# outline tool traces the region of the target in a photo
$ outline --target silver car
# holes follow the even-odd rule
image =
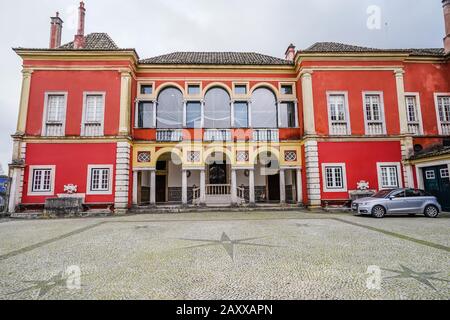
[[[423,214],[427,217],[436,218],[442,210],[440,205],[435,197],[422,190],[412,189],[390,189],[388,190],[383,190],[377,193],[373,197],[359,199],[352,202],[352,211],[357,215],[371,215],[377,218],[382,218],[387,214],[408,214],[412,215],[419,214]]]

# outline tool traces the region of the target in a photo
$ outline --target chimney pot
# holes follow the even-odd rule
[[[289,61],[293,61],[295,57],[296,50],[296,46],[291,43],[288,47],[285,53],[285,59]]]
[[[74,49],[81,49],[85,48],[85,16],[86,12],[85,5],[83,1],[80,2],[79,11],[79,16],[77,34],[75,35],[74,42]]]
[[[59,12],[56,12],[56,13],[55,17],[51,17],[51,27],[50,42],[49,49],[53,49],[57,48],[61,46],[62,30],[63,25],[63,21],[59,16]]]

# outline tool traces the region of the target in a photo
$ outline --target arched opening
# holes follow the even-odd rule
[[[182,128],[183,124],[183,109],[184,103],[183,94],[178,88],[174,87],[167,87],[160,92],[158,96],[157,103],[157,128],[164,129],[171,129]]]
[[[253,128],[265,128],[269,129],[278,127],[277,106],[277,101],[276,96],[271,89],[265,87],[261,87],[253,91],[252,97],[251,114],[251,123]]]
[[[227,129],[231,127],[231,99],[229,93],[224,89],[220,87],[213,87],[206,92],[205,96],[204,119],[204,124],[205,128],[212,129]]]

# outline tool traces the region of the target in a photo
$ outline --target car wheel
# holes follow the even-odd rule
[[[428,205],[425,209],[424,214],[425,216],[430,218],[434,218],[438,217],[439,213],[439,211],[437,207],[433,205]]]
[[[382,206],[378,205],[372,209],[372,216],[376,218],[382,218],[384,217],[386,213],[386,209]]]

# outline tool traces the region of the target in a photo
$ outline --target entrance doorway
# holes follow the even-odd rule
[[[443,209],[443,210],[448,211],[450,210],[450,180],[449,169],[447,165],[438,166],[430,167],[423,168],[423,176],[424,186],[425,190],[437,198]]]
[[[156,203],[165,203],[167,202],[166,193],[167,187],[166,183],[167,179],[167,161],[159,161],[157,162],[156,171],[156,182],[155,195],[155,199]]]
[[[209,165],[209,184],[214,185],[223,185],[227,184],[227,165],[224,163],[218,163],[214,162],[213,164]]]
[[[268,201],[271,202],[280,202],[280,177],[279,173],[274,175],[269,175],[267,176],[268,188]]]

